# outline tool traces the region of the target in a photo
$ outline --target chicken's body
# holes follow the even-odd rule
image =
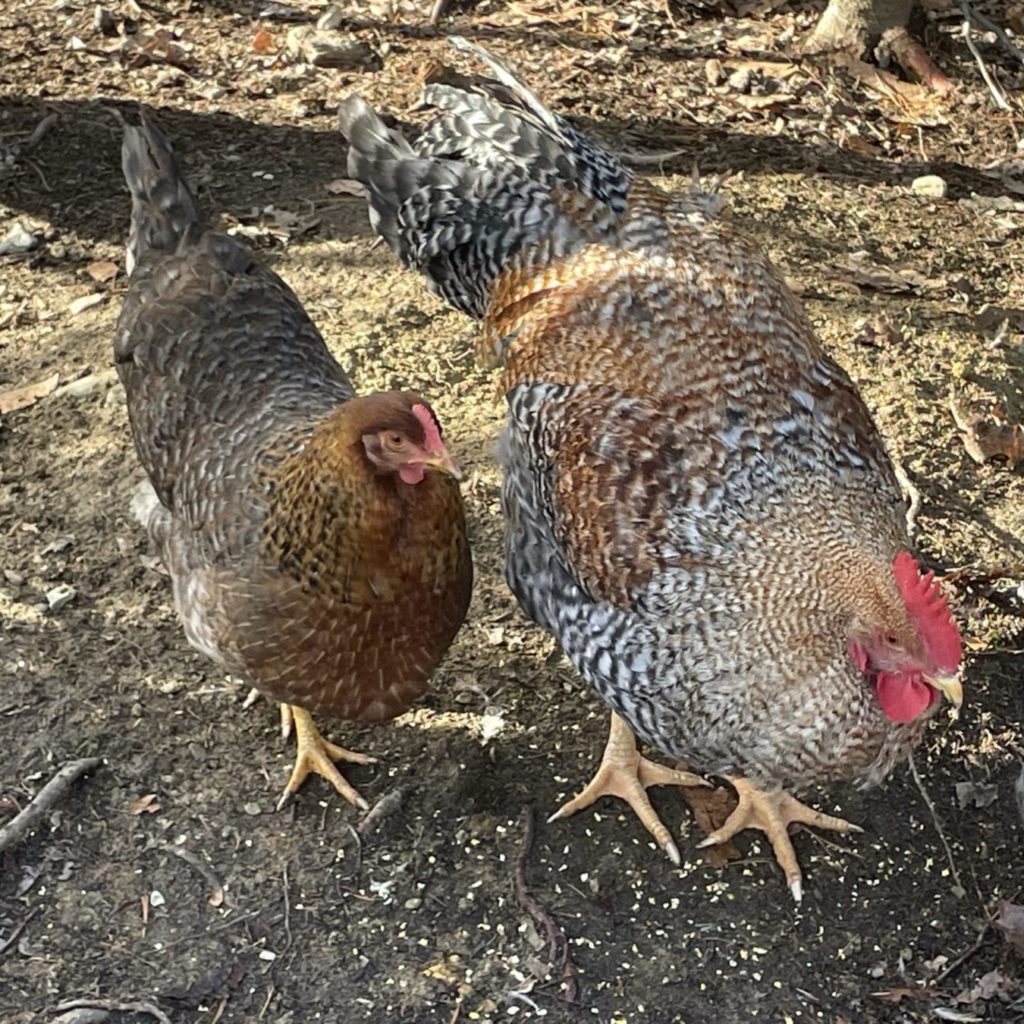
[[[364,440],[378,430],[419,429],[410,409],[430,409],[418,397],[396,393],[358,397],[294,294],[277,275],[259,265],[246,245],[206,227],[160,133],[146,125],[125,130],[124,165],[133,200],[132,236],[129,243],[130,284],[116,332],[115,359],[126,393],[135,446],[152,488],[134,503],[171,576],[177,609],[192,645],[275,700],[343,718],[371,723],[400,714],[422,691],[465,617],[471,586],[471,567],[459,486],[447,472],[419,472],[415,485],[371,463]]]
[[[502,445],[507,579],[528,616],[551,631],[585,679],[643,740],[701,772],[742,778],[771,793],[840,780],[876,783],[916,744],[935,702],[914,687],[885,694],[889,712],[911,718],[899,723],[882,707],[871,660],[864,672],[852,661],[861,626],[891,631],[921,654],[922,644],[892,566],[908,545],[901,492],[879,435],[849,376],[824,352],[795,297],[757,246],[716,215],[708,196],[671,195],[633,178],[619,163],[551,114],[499,64],[477,48],[460,42],[486,61],[501,81],[482,88],[429,84],[424,99],[441,110],[414,148],[388,129],[355,97],[342,106],[342,128],[350,142],[349,173],[367,186],[374,225],[406,262],[423,272],[434,289],[465,312],[483,319],[482,354],[500,365],[510,414]]]

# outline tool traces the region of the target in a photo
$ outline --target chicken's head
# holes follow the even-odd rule
[[[374,415],[366,418],[361,431],[361,440],[367,458],[380,473],[396,473],[404,483],[413,485],[421,482],[427,470],[438,470],[460,479],[459,469],[443,444],[440,425],[431,407],[417,395],[405,392],[394,392],[367,396],[374,401],[372,408]]]
[[[927,710],[944,693],[958,708],[962,700],[962,686],[958,675],[962,656],[960,633],[950,613],[947,601],[932,572],[923,575],[910,553],[900,552],[892,563],[892,572],[903,607],[883,626],[858,619],[851,631],[848,642],[850,656],[854,664],[873,684],[883,711],[890,720],[899,723],[911,722]]]

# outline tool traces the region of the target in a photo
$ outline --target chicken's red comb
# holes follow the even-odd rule
[[[412,406],[412,411],[424,430],[425,450],[431,453],[437,453],[445,451],[441,435],[439,422],[431,409],[424,404],[418,403]]]
[[[911,620],[920,634],[928,656],[939,669],[952,675],[957,671],[962,657],[962,646],[960,634],[950,612],[947,600],[932,571],[921,575],[918,565],[908,552],[900,552],[893,561],[893,573]]]

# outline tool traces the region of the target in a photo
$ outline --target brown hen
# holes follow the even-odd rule
[[[299,753],[282,801],[313,771],[325,776],[349,802],[366,805],[332,762],[371,760],[323,740],[309,712],[374,723],[400,714],[424,689],[464,619],[470,596],[472,572],[456,468],[446,449],[437,418],[423,397],[405,391],[358,396],[292,291],[238,240],[212,230],[201,216],[163,135],[144,119],[141,127],[125,126],[122,164],[133,202],[128,257],[130,280],[115,339],[115,360],[125,391],[136,450],[149,479],[132,503],[171,575],[176,607],[191,644],[277,702],[295,725]]]
[[[552,632],[580,672],[613,710],[611,737],[597,778],[562,814],[610,793],[627,799],[661,846],[678,862],[676,845],[647,800],[646,786],[695,780],[641,758],[633,734],[696,770],[731,780],[741,800],[735,813],[708,841],[722,842],[743,827],[766,831],[796,899],[802,894],[800,870],[786,829],[793,821],[846,830],[848,823],[816,813],[785,792],[837,781],[877,784],[917,743],[942,691],[959,704],[961,641],[937,583],[909,555],[902,496],[879,433],[849,376],[824,352],[795,296],[756,244],[720,218],[714,197],[666,192],[634,177],[619,161],[554,114],[500,62],[476,45],[451,41],[487,64],[498,82],[457,77],[427,85],[424,101],[439,111],[413,146],[383,123],[358,96],[342,104],[341,126],[350,144],[348,172],[367,187],[372,225],[451,304],[483,322],[481,353],[499,366],[510,412],[503,444],[507,579],[529,617]]]

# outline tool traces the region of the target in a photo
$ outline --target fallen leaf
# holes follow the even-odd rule
[[[119,268],[117,264],[108,260],[102,260],[90,264],[86,269],[91,278],[98,283],[105,283],[116,277]]]
[[[956,399],[950,399],[949,406],[958,427],[961,431],[966,452],[978,463],[982,464],[994,458],[1005,457],[1011,471],[1024,457],[1024,431],[1019,424],[1012,424],[995,415],[990,419],[968,413]]]
[[[708,836],[722,826],[738,804],[734,791],[729,787],[722,786],[713,788],[685,786],[682,790],[683,796],[693,811],[698,828]],[[742,856],[731,840],[702,850],[708,862],[712,867],[720,868]]]
[[[132,802],[129,806],[129,812],[136,815],[144,813],[155,813],[160,810],[160,805],[156,800],[157,795],[152,793],[140,797]]]
[[[252,44],[253,51],[259,54],[265,54],[275,49],[274,40],[272,36],[265,28],[261,26],[254,37]]]
[[[875,262],[869,252],[859,251],[849,255],[845,260],[839,261],[834,265],[849,280],[860,288],[895,294],[904,293],[921,293],[945,288],[948,283],[944,278],[931,278],[915,267],[907,264],[890,266],[882,265]]]
[[[1016,984],[997,970],[992,970],[983,975],[972,988],[961,993],[956,998],[956,1002],[966,1004],[994,999],[1007,1000],[1012,996],[1016,988]]]
[[[54,372],[53,374],[35,383],[0,393],[0,415],[8,413],[31,406],[41,398],[51,394],[57,386],[59,379],[59,372]]]
[[[1024,955],[1024,907],[1006,900],[999,900],[996,905],[997,913],[994,923],[997,929],[1002,933],[1004,938],[1019,954]]]
[[[361,197],[366,193],[361,183],[352,179],[340,178],[327,183],[325,186],[326,191],[334,195],[348,195]]]
[[[970,806],[977,808],[984,808],[992,804],[998,798],[998,787],[993,784],[980,784],[972,782],[960,782],[955,784],[955,788],[959,807],[964,809]]]

